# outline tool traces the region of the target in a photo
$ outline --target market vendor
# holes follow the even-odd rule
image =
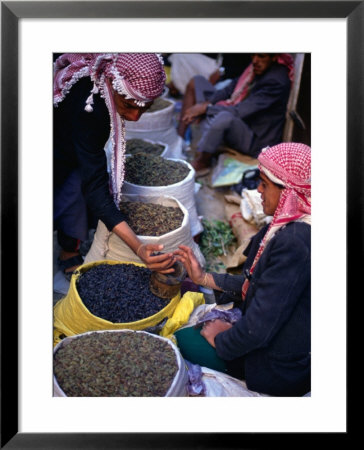
[[[125,150],[125,120],[137,121],[152,104],[154,99],[160,96],[164,88],[166,78],[161,57],[156,54],[140,53],[80,54],[63,54],[57,58],[54,65],[54,227],[57,231],[58,242],[62,250],[59,259],[59,267],[68,275],[83,262],[80,252],[80,243],[88,238],[88,213],[100,220],[132,249],[150,269],[165,272],[174,262],[174,255],[169,253],[152,256],[153,251],[160,252],[162,245],[142,244],[128,225],[119,207],[124,174]],[[107,170],[107,161],[104,147],[110,136],[113,147],[110,176]]]
[[[241,275],[221,274],[204,272],[190,248],[182,245],[175,253],[185,266],[191,279],[197,284],[222,292],[219,303],[234,302],[235,306],[241,309],[241,318],[234,322],[217,319],[206,323],[200,333],[216,351],[216,355],[225,363],[227,373],[237,378],[245,380],[250,390],[274,396],[300,396],[310,391],[310,318],[311,296],[310,291],[311,277],[310,254],[311,212],[311,147],[297,143],[282,143],[263,149],[259,156],[260,182],[258,189],[261,196],[264,213],[273,217],[272,222],[260,230],[252,239],[246,251],[247,258]],[[200,364],[199,360],[191,362]]]

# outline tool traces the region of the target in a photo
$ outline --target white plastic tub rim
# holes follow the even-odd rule
[[[91,331],[76,335],[67,337],[57,344],[54,348],[53,354],[55,354],[61,347],[69,344],[73,340],[92,333],[121,333],[125,332],[140,333],[152,336],[157,339],[165,341],[173,350],[176,356],[177,365],[178,367],[177,372],[170,386],[165,395],[165,397],[177,397],[188,396],[187,389],[188,378],[187,367],[181,354],[177,346],[170,340],[161,336],[140,330],[121,329],[123,330],[99,330]],[[53,377],[53,397],[67,397],[59,385],[54,374]]]
[[[138,121],[125,121],[125,127],[127,132],[128,130],[135,131],[149,131],[164,130],[170,127],[172,123],[175,106],[175,102],[169,98],[167,99],[163,99],[170,103],[170,105],[163,109],[152,112],[145,111],[142,115]]]

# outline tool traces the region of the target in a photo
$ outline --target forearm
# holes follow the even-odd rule
[[[138,249],[141,245],[142,244],[137,236],[127,223],[127,222],[123,221],[114,226],[113,230],[112,231],[121,239],[137,254]]]

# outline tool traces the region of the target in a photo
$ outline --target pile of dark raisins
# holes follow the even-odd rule
[[[96,316],[114,323],[125,323],[137,321],[151,316],[155,314],[165,307],[170,301],[170,299],[163,299],[156,296],[150,292],[149,284],[152,271],[146,268],[130,264],[100,264],[81,274],[77,281],[76,287],[81,300],[89,311]]]

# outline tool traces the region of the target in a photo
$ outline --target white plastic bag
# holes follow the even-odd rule
[[[184,94],[188,83],[194,76],[201,75],[208,79],[221,65],[219,61],[200,53],[190,53],[186,54],[180,53],[173,53],[167,58],[171,64],[171,80],[180,93]]]
[[[205,387],[205,396],[208,397],[269,397],[269,395],[259,393],[248,389],[246,383],[242,380],[237,379],[221,372],[210,369],[205,367],[201,367],[202,373],[202,381]]]
[[[249,189],[243,189],[241,195],[242,199],[241,200],[240,207],[243,219],[250,223],[255,225],[259,228],[261,228],[272,220],[272,217],[267,217],[264,213],[262,205],[261,197],[257,189],[247,190]]]

